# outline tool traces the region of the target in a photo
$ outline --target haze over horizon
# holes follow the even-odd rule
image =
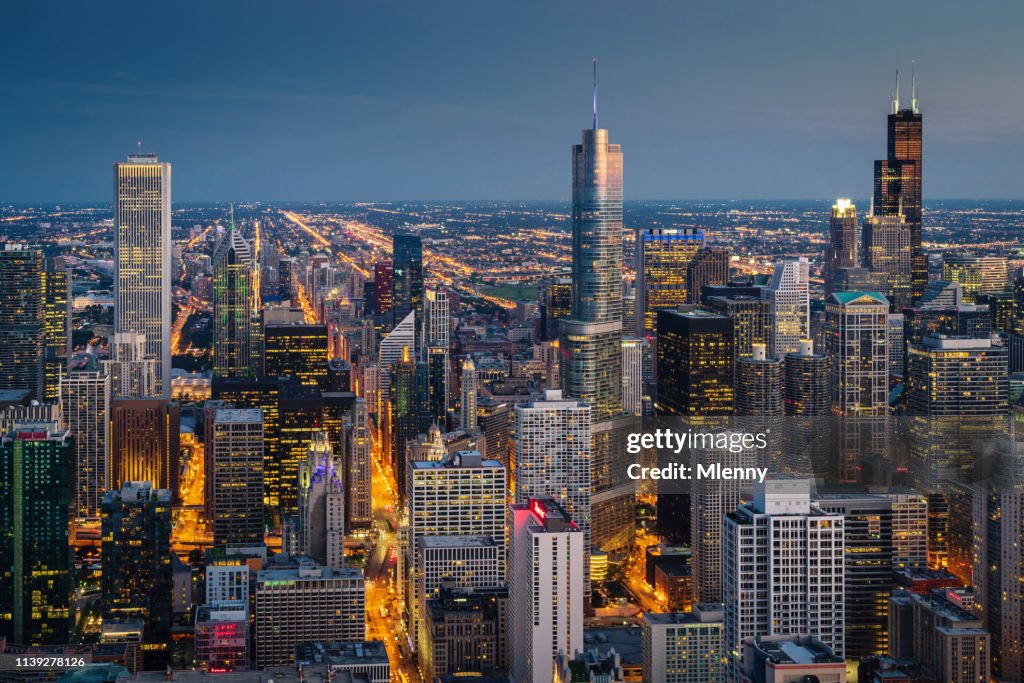
[[[897,66],[903,75],[902,100],[909,100],[911,60],[916,60],[924,133],[924,198],[1015,198],[1022,187],[1024,52],[1012,49],[1024,7],[912,2],[896,6],[867,3],[847,7],[799,2],[778,7],[743,1],[727,8],[597,2],[581,8],[528,2],[512,7],[445,2],[427,7],[387,1],[370,6],[317,2],[290,9],[270,2],[137,6],[118,1],[100,6],[62,3],[48,16],[29,6],[7,6],[0,31],[0,58],[13,67],[0,79],[12,105],[0,111],[6,162],[0,169],[0,202],[109,202],[112,164],[135,150],[136,139],[174,165],[174,203],[222,201],[384,201],[567,200],[570,147],[590,123],[590,64],[598,57],[600,123],[624,149],[626,198],[821,200],[869,194],[873,160],[885,156],[885,121]]]

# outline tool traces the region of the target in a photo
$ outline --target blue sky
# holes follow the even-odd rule
[[[107,201],[111,186],[110,164],[134,149],[136,140],[174,164],[175,201],[438,199],[561,199],[570,193],[569,149],[590,121],[590,59],[598,57],[600,121],[623,146],[627,198],[824,198],[868,195],[872,160],[884,155],[884,125],[897,65],[904,72],[904,100],[908,100],[910,60],[916,59],[925,131],[925,197],[1024,197],[1024,51],[1018,45],[1024,10],[1020,3],[902,2],[560,2],[241,2],[5,3],[0,12],[0,132],[0,201]]]

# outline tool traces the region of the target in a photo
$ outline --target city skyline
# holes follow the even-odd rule
[[[563,199],[568,193],[557,143],[585,122],[579,104],[589,99],[589,60],[599,58],[602,119],[630,159],[626,195],[633,198],[801,198],[865,196],[871,188],[859,169],[885,152],[875,122],[888,108],[897,67],[904,73],[906,102],[912,60],[917,63],[921,109],[928,117],[925,197],[1018,197],[1022,171],[1014,163],[1024,144],[1016,114],[1024,104],[1019,78],[1022,56],[1003,49],[1010,20],[988,7],[923,11],[914,5],[887,9],[884,23],[872,8],[749,7],[733,15],[714,8],[663,8],[625,14],[599,2],[586,14],[529,5],[510,11],[442,5],[429,12],[406,9],[383,18],[384,9],[316,6],[307,13],[275,14],[267,4],[210,7],[200,18],[151,7],[141,14],[65,6],[65,21],[53,22],[14,8],[0,54],[9,60],[35,55],[5,86],[19,107],[0,113],[0,122],[10,135],[8,171],[0,171],[2,201],[96,201],[107,194],[92,169],[135,150],[138,139],[179,168],[177,201]],[[158,49],[121,60],[120,40],[141,29]],[[66,169],[60,197],[44,191],[50,158],[60,158]],[[458,31],[459,25],[484,26],[499,15],[509,28],[507,37],[492,30]],[[574,19],[588,30],[558,34],[557,28]],[[976,47],[967,55],[945,49],[966,40]],[[801,170],[827,155],[831,162],[810,175]],[[500,163],[487,163],[476,153],[485,143]]]

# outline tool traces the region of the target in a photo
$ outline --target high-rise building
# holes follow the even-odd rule
[[[270,568],[257,572],[255,587],[255,612],[256,664],[259,668],[289,664],[294,661],[296,645],[309,641],[344,642],[363,642],[366,636],[366,610],[365,587],[362,570],[353,568],[337,569],[315,565],[307,560],[300,562],[296,568]]]
[[[843,292],[832,294],[826,302],[826,350],[832,360],[833,390],[833,413],[843,416],[884,416],[888,407],[888,326],[889,300],[878,292]]]
[[[145,358],[157,360],[157,381],[150,393],[137,398],[170,397],[171,351],[171,255],[173,246],[171,232],[171,165],[152,154],[128,155],[127,162],[114,163],[115,293],[115,331],[145,334]]]
[[[643,683],[721,683],[725,677],[726,654],[724,636],[724,610],[721,604],[695,605],[690,613],[644,613],[641,623],[641,643]]]
[[[301,384],[322,388],[326,385],[327,375],[327,362],[329,358],[327,326],[318,324],[269,324],[264,327],[264,371],[266,376],[271,377],[289,376],[297,378]]]
[[[384,316],[392,313],[394,300],[393,298],[394,274],[393,263],[390,261],[375,264],[374,271],[374,282],[376,295],[374,313],[379,316]]]
[[[1024,652],[1021,647],[1020,630],[1024,614],[1024,593],[1019,578],[1024,575],[1024,547],[1020,542],[1021,526],[1024,522],[1024,443],[1011,435],[993,440],[994,447],[986,459],[991,463],[983,473],[987,476],[974,487],[972,513],[975,546],[973,556],[973,578],[986,629],[991,633],[992,671],[997,680],[1011,681],[1024,679]]]
[[[869,271],[872,288],[884,294],[889,299],[892,312],[898,312],[911,304],[912,255],[910,240],[910,229],[903,214],[885,215],[874,214],[867,217],[864,223],[862,237],[863,266]]]
[[[111,378],[113,398],[141,398],[154,396],[156,392],[157,378],[159,367],[157,359],[147,357],[145,333],[116,332],[110,341],[110,359],[101,361]]]
[[[739,358],[736,365],[736,381],[735,410],[737,415],[744,416],[771,417],[781,418],[784,412],[783,393],[783,360],[776,358],[768,359],[764,343],[752,344],[752,355]]]
[[[78,370],[64,375],[60,380],[60,404],[64,423],[75,437],[74,473],[75,483],[73,498],[75,515],[81,518],[99,519],[102,501],[108,488],[110,437],[111,377],[103,371]]]
[[[0,438],[0,548],[0,634],[10,642],[32,645],[67,642],[72,618],[73,569],[69,544],[69,482],[74,445],[71,433],[54,422],[19,423]]]
[[[416,336],[416,320],[414,312],[409,312],[381,341],[379,345],[377,374],[378,382],[377,390],[378,394],[378,405],[376,411],[379,415],[381,408],[390,400],[390,387],[394,366],[403,356],[404,350],[408,349],[410,355],[414,352]]]
[[[468,432],[477,428],[477,412],[478,404],[479,382],[476,368],[471,355],[467,356],[462,363],[460,382],[460,413],[459,428]]]
[[[772,325],[773,333],[769,342],[769,352],[774,356],[780,356],[798,350],[800,340],[809,338],[810,334],[809,277],[809,261],[805,258],[777,262],[768,285],[768,295],[772,303]]]
[[[71,334],[71,275],[63,260],[59,258],[46,258],[43,273],[43,288],[45,304],[44,392],[44,398],[50,402],[59,400],[60,378],[67,373]]]
[[[636,335],[642,337],[653,337],[656,333],[655,326],[657,310],[673,310],[690,301],[687,289],[687,271],[697,253],[704,245],[704,232],[698,229],[688,228],[643,228],[637,231],[636,246],[637,261],[636,266],[637,310],[642,312],[637,321]]]
[[[253,250],[235,226],[232,212],[231,224],[218,243],[213,253],[214,307],[213,343],[214,347],[214,373],[221,377],[256,376],[252,364],[255,357],[253,328],[254,320],[254,271],[255,266]]]
[[[541,293],[542,302],[541,307],[541,328],[543,341],[557,341],[559,337],[561,320],[570,318],[572,310],[572,280],[568,277],[555,277],[546,282]]]
[[[630,415],[639,416],[643,414],[644,399],[644,374],[643,370],[645,347],[650,345],[645,339],[633,338],[622,338],[622,398],[623,412]]]
[[[973,683],[992,680],[1014,680],[1009,677],[998,675],[999,656],[994,647],[994,639],[984,627],[985,620],[968,603],[975,596],[969,591],[961,589],[945,590],[937,589],[923,595],[901,591],[894,592],[891,601],[896,608],[889,621],[894,629],[910,634],[908,652],[900,653],[918,661],[934,674],[934,679],[951,683]]]
[[[592,407],[595,420],[621,414],[622,254],[622,154],[620,145],[608,143],[608,131],[597,127],[596,95],[593,128],[583,130],[582,143],[573,147],[572,227],[573,237],[573,304],[570,318],[563,321],[560,340],[562,389],[567,397],[580,399]]]
[[[366,400],[357,397],[353,406],[347,446],[345,450],[347,461],[344,478],[345,488],[346,512],[345,517],[349,530],[358,529],[368,529],[372,524],[372,433],[370,426]]]
[[[523,505],[533,498],[552,496],[583,532],[584,546],[589,557],[590,542],[592,458],[592,424],[593,412],[590,406],[575,399],[564,398],[559,390],[546,390],[542,399],[515,406],[514,444],[515,462],[515,501]]]
[[[842,657],[837,655],[832,648],[813,637],[796,634],[788,635],[758,636],[747,638],[741,643],[740,663],[733,679],[738,683],[785,683],[791,681],[830,681],[836,683],[847,683],[846,665]]]
[[[208,491],[212,497],[211,505],[214,545],[242,544],[247,545],[261,544],[264,539],[264,430],[263,413],[259,408],[243,409],[219,409],[214,412],[210,443],[206,444],[206,457],[209,461],[208,476],[212,477]]]
[[[753,296],[745,294],[735,294],[726,296],[718,295],[705,297],[706,307],[716,313],[727,316],[733,320],[733,351],[735,359],[750,356],[755,345],[769,345],[774,335],[772,308],[772,300],[761,296]]]
[[[826,252],[824,274],[826,296],[834,291],[838,291],[835,286],[838,268],[854,268],[859,265],[857,239],[858,229],[856,208],[849,199],[837,199],[832,208],[829,236],[829,243]]]
[[[161,399],[130,399],[121,398],[111,401],[110,418],[110,469],[108,484],[112,489],[119,489],[127,482],[150,482],[154,488],[171,490],[173,496],[178,489],[179,471],[179,431],[180,409],[178,404]]]
[[[336,470],[334,453],[324,431],[315,431],[312,437],[306,461],[300,464],[298,477],[299,497],[299,547],[300,553],[313,559],[317,564],[338,569],[344,567],[345,495],[341,474]]]
[[[888,653],[888,614],[890,590],[894,570],[911,564],[926,563],[927,531],[927,500],[924,495],[907,492],[895,492],[886,494],[825,493],[814,497],[815,503],[825,512],[843,516],[844,537],[845,651],[847,657],[856,659]]]
[[[729,268],[730,254],[728,248],[711,246],[700,248],[687,268],[686,280],[687,304],[700,304],[703,287],[714,285],[725,285],[729,278]]]
[[[415,313],[415,321],[414,325],[417,342],[415,347],[418,351],[421,331],[417,328],[424,318],[424,278],[422,241],[419,235],[405,234],[396,234],[393,238],[393,318],[396,323],[402,320],[411,313]]]
[[[32,397],[41,400],[45,398],[44,363],[46,339],[46,309],[44,295],[44,259],[41,251],[22,245],[6,244],[0,252],[0,389],[29,389]]]
[[[425,347],[432,345],[449,349],[450,331],[450,307],[447,290],[441,289],[431,289],[426,291],[424,296],[423,331],[423,341]]]
[[[478,439],[479,449],[486,459],[495,460],[502,463],[509,471],[511,467],[512,429],[513,412],[508,403],[498,401],[488,397],[481,399],[478,403],[478,426],[480,433]]]
[[[249,658],[248,637],[249,628],[248,605],[237,603],[208,603],[197,608],[195,622],[195,659],[197,668],[205,672],[230,672],[247,670]]]
[[[733,379],[734,367],[733,342],[733,320],[729,317],[701,311],[685,312],[659,311],[657,323],[657,382],[655,413],[659,415],[726,415],[732,413],[734,401]]]
[[[827,354],[815,353],[813,340],[801,340],[799,352],[786,354],[784,359],[783,378],[783,413],[788,419],[783,421],[783,457],[786,465],[793,471],[808,473],[825,471],[829,463],[831,451],[828,426],[832,424],[830,419],[832,403],[832,360]]]
[[[420,641],[418,635],[422,622],[422,598],[418,577],[424,572],[421,538],[443,536],[485,536],[494,542],[497,549],[493,555],[498,572],[505,563],[505,504],[508,491],[506,470],[498,461],[486,460],[476,451],[461,451],[438,461],[409,461],[408,468],[406,497],[408,508],[408,529],[401,566],[405,592],[411,618],[410,633],[418,647]]]
[[[958,337],[930,336],[924,338],[920,344],[910,344],[908,349],[907,410],[909,414],[923,416],[988,417],[1006,415],[1009,389],[1007,349],[988,338],[981,339]]]
[[[170,546],[172,494],[170,490],[155,488],[149,481],[126,481],[107,493],[102,506],[102,558],[101,603],[104,622],[141,619],[144,623],[143,638],[145,667],[159,669],[169,664],[173,583],[172,553]]]
[[[507,672],[507,629],[508,589],[504,587],[490,588],[459,588],[447,583],[439,589],[437,596],[426,601],[424,613],[425,646],[420,648],[422,666],[427,675],[436,678],[448,673],[470,675],[471,671],[487,675]]]
[[[827,513],[811,502],[809,478],[777,477],[755,484],[754,501],[741,505],[723,519],[723,595],[725,607],[726,649],[737,665],[744,640],[758,636],[786,636],[809,635],[822,641],[842,657],[845,650],[844,567],[844,521],[841,515]]]
[[[531,683],[553,679],[553,661],[559,653],[583,651],[584,585],[586,581],[584,562],[586,551],[582,531],[561,506],[549,497],[530,499],[526,504],[514,504],[509,507],[510,538],[509,543],[509,658],[511,683]]]
[[[313,433],[323,427],[323,398],[320,392],[313,387],[297,384],[286,384],[280,386],[279,403],[280,425],[280,444],[276,464],[280,478],[275,490],[271,491],[271,498],[276,492],[277,496],[276,506],[281,515],[295,515],[298,511],[298,474],[300,464],[306,460]]]
[[[942,276],[944,280],[960,283],[963,289],[963,300],[968,303],[975,303],[979,296],[1003,292],[1009,289],[1008,265],[1007,256],[991,255],[979,255],[948,253],[943,255]]]
[[[897,84],[891,112],[887,119],[887,157],[874,163],[873,214],[888,216],[903,214],[910,232],[912,281],[911,286],[912,300],[919,298],[928,279],[927,258],[922,248],[922,117],[918,109],[915,83],[913,88],[911,108],[900,108],[899,95],[899,81],[897,72]]]

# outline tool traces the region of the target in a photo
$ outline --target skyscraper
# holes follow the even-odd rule
[[[368,529],[372,524],[372,488],[371,484],[372,472],[372,433],[370,427],[366,401],[362,398],[356,398],[352,408],[351,427],[348,431],[348,443],[345,450],[347,461],[344,478],[346,499],[346,522],[349,529]]]
[[[326,325],[312,324],[267,324],[264,329],[264,372],[269,377],[293,376],[303,385],[318,387],[324,387],[327,378],[328,344],[328,334]]]
[[[581,401],[563,397],[559,390],[546,390],[542,400],[535,400],[516,406],[514,433],[515,471],[515,501],[523,505],[531,499],[546,496],[552,496],[583,532],[586,551],[589,557],[590,540],[592,459],[592,408]]]
[[[70,345],[71,315],[71,275],[62,258],[46,258],[43,273],[43,288],[45,303],[44,393],[45,399],[49,401],[59,400],[60,380],[67,370]]]
[[[145,357],[157,360],[157,381],[150,394],[138,397],[170,396],[171,350],[171,165],[152,154],[128,155],[127,162],[114,163],[115,279],[115,332],[132,332],[145,334]]]
[[[733,352],[736,359],[751,355],[755,345],[767,345],[771,342],[775,331],[773,327],[773,300],[764,297],[762,291],[760,297],[746,294],[717,295],[705,297],[705,304],[711,311],[731,318],[733,322]]]
[[[108,458],[110,439],[111,378],[107,373],[99,371],[76,370],[60,378],[60,405],[65,425],[76,437],[75,444],[74,471],[75,475],[74,504],[75,514],[81,518],[99,519],[102,501],[109,486],[109,469]]]
[[[526,503],[510,505],[509,510],[510,537],[509,542],[509,640],[510,683],[532,683],[553,679],[553,661],[559,652],[577,652],[583,649],[584,586],[587,579],[584,564],[586,547],[581,530],[564,509],[549,497],[529,499]]]
[[[214,300],[214,373],[222,377],[255,376],[252,365],[255,352],[253,348],[253,289],[254,257],[251,247],[235,226],[232,212],[231,223],[215,248],[213,256]]]
[[[390,261],[375,264],[374,269],[374,280],[376,297],[375,302],[374,313],[379,316],[384,316],[392,312],[394,299],[393,297],[394,275],[393,263]]]
[[[1006,256],[992,255],[981,255],[948,253],[943,255],[943,279],[961,284],[963,291],[963,301],[974,304],[979,296],[1000,293],[1009,290],[1008,262]]]
[[[824,278],[826,296],[835,290],[837,270],[841,268],[853,268],[859,266],[857,239],[858,228],[857,223],[857,212],[856,208],[849,199],[837,199],[832,208],[829,236],[829,242],[826,253]]]
[[[444,424],[446,418],[449,392],[449,314],[450,310],[447,291],[439,289],[426,290],[423,326],[423,359],[427,363],[429,404],[430,413],[439,423]]]
[[[159,366],[157,359],[147,358],[145,334],[132,332],[116,332],[110,341],[110,359],[101,361],[111,378],[112,395],[117,398],[137,398],[155,395]]]
[[[783,359],[768,359],[765,344],[753,344],[751,356],[738,358],[736,368],[736,384],[735,407],[737,415],[749,416],[781,418],[783,414]]]
[[[32,397],[40,400],[45,398],[44,355],[46,336],[46,309],[44,295],[44,259],[41,251],[22,245],[6,244],[0,252],[0,389],[29,389]]]
[[[772,302],[773,334],[769,342],[769,352],[774,356],[780,356],[798,350],[800,340],[808,338],[810,334],[809,279],[809,261],[802,257],[795,260],[789,260],[776,263],[768,288],[768,294]]]
[[[264,541],[264,435],[263,412],[258,409],[219,409],[214,412],[210,443],[206,444],[206,456],[210,461],[207,474],[212,478],[208,489],[213,499],[211,505],[214,545],[236,544],[253,546]]]
[[[878,416],[886,414],[888,406],[888,324],[889,303],[885,296],[876,292],[843,292],[832,294],[826,302],[826,349],[832,359],[833,391],[833,410],[836,415],[849,416]]]
[[[727,415],[732,413],[734,400],[733,322],[731,318],[702,311],[684,313],[659,311],[657,323],[657,393],[654,412],[658,415]]]
[[[701,303],[702,290],[704,286],[713,285],[725,285],[729,278],[729,265],[730,255],[728,247],[719,247],[711,246],[700,248],[687,268],[686,281],[687,303],[695,305]]]
[[[393,318],[396,324],[414,311],[417,342],[415,350],[419,349],[421,330],[417,327],[423,321],[424,311],[424,281],[422,240],[419,235],[405,234],[396,234],[393,238]]]
[[[911,108],[901,108],[899,97],[899,75],[897,71],[896,88],[892,105],[892,110],[887,119],[887,158],[874,162],[873,214],[883,216],[904,215],[910,234],[911,260],[911,300],[919,298],[928,279],[927,258],[922,248],[922,116],[919,111],[916,93],[916,79],[912,86]]]
[[[813,340],[801,340],[799,352],[786,354],[784,359],[783,378],[783,413],[787,418],[783,423],[783,460],[789,470],[808,474],[825,471],[829,463],[830,449],[829,429],[832,401],[832,360],[827,354],[815,353]]]
[[[467,356],[463,362],[460,383],[460,415],[459,428],[470,432],[477,428],[477,414],[479,383],[475,365],[471,356]]]
[[[170,490],[172,496],[178,491],[179,469],[179,429],[180,409],[177,403],[158,399],[122,399],[114,399],[111,404],[110,465],[109,486],[118,490],[127,482],[150,482],[154,488]]]
[[[564,320],[561,328],[562,388],[567,397],[581,399],[592,407],[595,421],[621,413],[622,259],[622,153],[619,145],[608,143],[608,131],[597,127],[596,76],[593,127],[583,130],[582,143],[573,147],[572,231],[573,235],[572,259],[573,303],[570,319]]]
[[[29,644],[66,643],[71,625],[72,567],[68,539],[69,523],[68,519],[71,463],[74,447],[71,433],[52,422],[20,423],[0,438],[0,526],[4,531],[0,536],[0,632],[9,642]]]
[[[622,400],[624,413],[636,416],[643,415],[644,395],[644,375],[643,371],[645,347],[649,345],[645,339],[623,338],[622,343]]]
[[[864,223],[862,237],[863,266],[868,270],[873,288],[888,297],[893,312],[897,313],[911,304],[911,255],[910,230],[902,213],[892,215],[869,215]]]
[[[341,473],[335,469],[335,456],[324,432],[315,431],[311,440],[306,461],[300,464],[298,481],[299,495],[299,539],[300,553],[310,557],[318,564],[337,569],[344,567],[345,496]]]
[[[726,649],[736,666],[744,639],[758,636],[809,635],[822,641],[842,657],[845,650],[844,579],[844,521],[841,515],[826,513],[810,501],[810,480],[794,477],[777,477],[755,484],[754,501],[741,505],[723,519],[723,593],[725,608]],[[814,567],[814,575],[809,574],[808,567]]]
[[[724,629],[722,604],[714,605],[695,605],[689,613],[644,613],[641,623],[641,642],[643,683],[717,683],[724,680],[725,666]]]
[[[662,309],[671,310],[691,301],[687,289],[687,277],[688,269],[697,253],[704,245],[704,232],[698,229],[686,228],[643,228],[637,231],[636,281],[638,310],[636,335],[642,337],[652,337],[655,333],[656,311]]]
[[[378,362],[378,406],[376,412],[380,414],[380,410],[390,399],[390,389],[394,365],[402,358],[404,348],[411,354],[415,351],[416,327],[414,312],[410,311],[381,341],[379,345]]]
[[[145,667],[159,669],[169,664],[173,575],[170,541],[172,491],[154,488],[149,481],[130,481],[107,493],[102,506],[102,563],[101,602],[104,621],[142,619],[144,623],[143,642],[145,651],[144,660]]]

